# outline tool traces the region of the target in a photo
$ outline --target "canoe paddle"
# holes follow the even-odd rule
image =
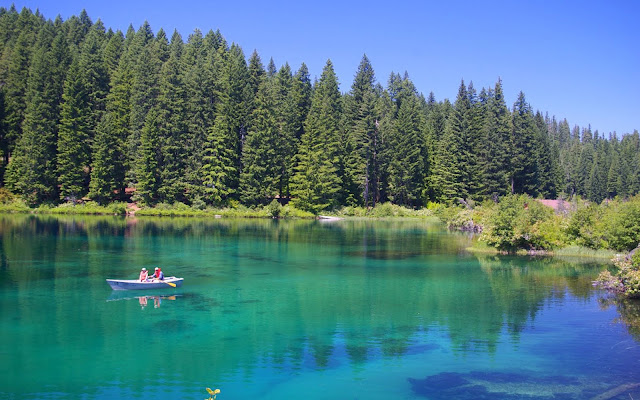
[[[167,284],[175,288],[176,286],[176,284],[164,281],[160,281]]]

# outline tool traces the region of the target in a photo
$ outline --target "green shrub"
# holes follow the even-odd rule
[[[282,217],[287,218],[292,218],[311,219],[316,218],[314,214],[308,211],[298,209],[293,206],[289,204],[283,207],[281,213]]]
[[[562,241],[562,235],[556,231],[561,230],[559,223],[554,220],[553,210],[530,197],[526,195],[510,195],[502,198],[496,206],[487,211],[483,219],[484,228],[480,240],[484,241],[490,245],[504,251],[514,251],[519,249],[532,250],[545,250],[558,246]],[[546,232],[550,227],[554,233]]]
[[[44,204],[35,209],[34,212],[48,214],[93,215],[126,215],[126,204],[124,203],[117,202],[105,205],[101,205],[96,202],[90,201],[85,203],[80,203],[66,202],[55,206]]]
[[[0,204],[10,204],[18,200],[18,197],[5,188],[0,188]]]
[[[391,217],[397,216],[399,207],[394,205],[389,202],[386,203],[378,204],[371,210],[371,216],[378,218],[382,218]]]
[[[633,257],[619,256],[614,259],[614,263],[618,270],[613,274],[608,270],[601,272],[595,282],[599,286],[622,296],[630,298],[640,298],[640,252],[636,252]]]
[[[602,228],[603,246],[620,251],[629,251],[636,247],[640,241],[640,194],[626,201],[621,201],[617,200],[612,202],[604,209],[602,217]]]
[[[282,205],[275,199],[273,199],[270,204],[269,204],[265,207],[267,215],[271,216],[273,218],[279,218],[282,212]]]
[[[602,207],[594,204],[579,204],[577,210],[570,216],[566,229],[566,235],[578,245],[594,249],[601,247],[602,243],[602,239],[599,224],[602,218]]]

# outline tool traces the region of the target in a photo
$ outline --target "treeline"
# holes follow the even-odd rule
[[[432,93],[423,97],[406,74],[391,73],[386,88],[377,82],[370,62],[364,55],[349,91],[342,94],[331,61],[327,61],[319,79],[313,82],[304,63],[295,71],[286,63],[278,68],[271,59],[265,66],[255,50],[247,60],[240,46],[228,43],[219,31],[193,32],[185,42],[177,31],[169,37],[161,28],[155,35],[148,23],[124,33],[105,28],[101,21],[93,22],[85,11],[64,21],[59,17],[52,21],[26,8],[19,12],[13,7],[0,9],[0,176],[3,186],[34,204],[90,198],[102,204],[125,199],[134,187],[134,199],[148,205],[182,203],[198,208],[241,203],[248,206],[269,204],[273,199],[290,199],[295,207],[313,212],[344,206],[371,206],[386,202],[412,207],[458,199],[482,200],[512,193],[551,198],[579,195],[596,202],[616,196],[628,197],[640,191],[640,139],[637,131],[618,138],[615,133],[606,137],[588,128],[570,127],[567,121],[533,111],[522,92],[510,110],[506,105],[500,79],[493,87],[478,90],[462,81],[455,102],[437,101]]]

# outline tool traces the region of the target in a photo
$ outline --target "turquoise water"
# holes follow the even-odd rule
[[[640,369],[638,305],[609,300],[590,283],[605,264],[541,258],[478,256],[465,251],[474,238],[419,221],[343,221],[324,223],[316,221],[131,219],[98,217],[66,217],[0,216],[0,399],[205,399],[207,387],[221,389],[218,399],[586,399],[617,388],[628,389],[611,398],[640,398]],[[136,279],[140,268],[161,265],[166,275],[186,278],[183,288],[145,292],[112,292],[104,278]]]

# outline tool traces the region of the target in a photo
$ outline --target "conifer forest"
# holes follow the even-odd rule
[[[342,92],[332,63],[329,59],[318,78],[312,78],[306,65],[294,66],[265,62],[256,51],[247,57],[241,47],[227,41],[219,31],[193,31],[185,40],[179,32],[153,31],[149,23],[123,32],[110,29],[83,12],[66,20],[47,18],[36,11],[0,8],[0,184],[34,205],[88,199],[104,204],[129,198],[146,205],[180,202],[196,207],[242,204],[248,206],[265,205],[277,198],[314,213],[349,205],[369,207],[385,201],[418,209],[429,202],[448,203],[460,198],[477,201],[513,193],[543,198],[568,198],[578,195],[598,204],[606,198],[627,197],[640,192],[640,140],[638,132],[601,133],[534,109],[521,91],[514,104],[507,104],[499,77],[493,87],[475,88],[470,80],[461,82],[455,100],[439,100],[415,87],[408,74],[393,73],[381,85],[368,58],[364,54],[353,79]]]

